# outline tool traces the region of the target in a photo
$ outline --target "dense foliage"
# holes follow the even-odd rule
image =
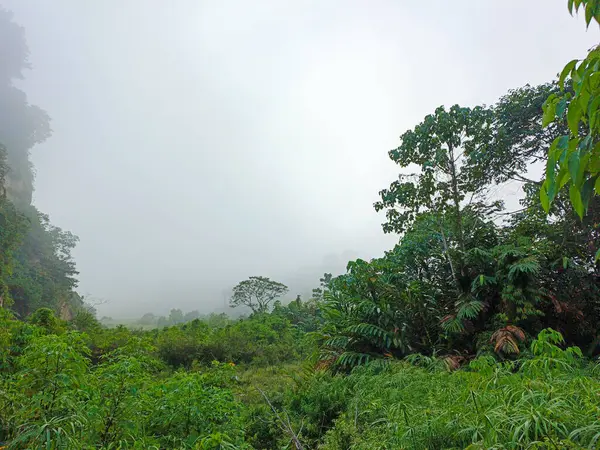
[[[93,322],[83,330],[55,317],[49,309],[40,309],[25,323],[2,309],[0,320],[0,436],[10,448],[87,449],[166,448],[180,449],[307,448],[341,449],[356,448],[594,448],[600,434],[597,418],[600,413],[598,367],[576,347],[564,348],[562,335],[550,329],[543,330],[517,360],[500,361],[489,355],[473,359],[461,370],[455,370],[460,361],[455,358],[437,358],[415,353],[404,361],[358,367],[349,375],[328,371],[311,364],[298,365],[312,349],[310,334],[286,319],[289,307],[279,306],[277,311],[219,325],[198,320],[160,330],[138,331],[121,327],[106,329]],[[314,313],[308,308],[300,314],[307,318]]]
[[[551,204],[560,190],[568,183],[570,200],[581,219],[588,209],[592,194],[600,194],[600,149],[599,145],[600,121],[600,46],[595,46],[582,61],[572,60],[563,69],[559,78],[560,92],[549,96],[544,105],[544,126],[555,122],[566,121],[568,128],[567,132],[555,138],[548,152],[546,178],[540,192],[540,197],[545,210],[549,211]],[[593,21],[600,26],[600,2],[596,0],[569,0],[568,6],[571,13],[583,10],[588,28]],[[565,89],[565,81],[569,77],[573,89]]]
[[[549,326],[563,333],[569,345],[580,345],[589,357],[598,354],[600,324],[596,252],[600,247],[598,239],[598,200],[590,194],[599,185],[596,168],[598,89],[598,48],[594,48],[584,61],[568,63],[557,82],[512,90],[491,107],[439,107],[412,130],[403,133],[400,146],[389,152],[390,158],[404,170],[390,187],[382,190],[374,209],[387,211],[383,231],[401,233],[400,243],[383,257],[368,262],[360,260],[349,263],[347,273],[330,281],[323,306],[325,321],[321,337],[321,363],[341,371],[377,359],[400,358],[418,352],[430,355],[443,355],[465,362],[476,355],[493,354],[502,359],[515,358],[535,335]],[[506,181],[521,181],[524,195],[520,210],[505,211],[502,197],[497,196]],[[599,3],[595,1],[569,1],[569,10],[585,9],[587,25],[598,19]],[[531,179],[528,168],[548,155],[546,180]],[[559,189],[570,180],[571,186],[568,198]]]

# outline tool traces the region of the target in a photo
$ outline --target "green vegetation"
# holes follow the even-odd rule
[[[540,191],[540,197],[545,210],[550,212],[550,206],[561,189],[568,184],[570,201],[581,219],[586,213],[593,193],[600,194],[600,150],[598,139],[600,132],[600,68],[600,46],[591,50],[583,61],[571,60],[561,72],[559,79],[560,92],[549,96],[544,105],[544,126],[557,122],[566,122],[569,130],[555,138],[550,147],[547,160],[546,179]],[[585,13],[587,27],[594,21],[600,25],[600,2],[596,0],[569,0],[568,6],[571,13],[581,10]],[[571,86],[565,89],[565,81],[568,77]]]
[[[121,327],[106,329],[93,322],[85,331],[55,317],[50,309],[40,309],[25,323],[2,309],[0,369],[0,438],[7,441],[9,448],[91,449],[96,448],[175,448],[179,449],[272,448],[594,448],[600,435],[597,418],[600,413],[598,366],[575,347],[564,348],[562,335],[550,329],[543,330],[517,358],[500,360],[490,355],[430,357],[415,352],[401,361],[383,360],[355,368],[350,374],[325,370],[325,365],[309,363],[314,346],[311,333],[286,317],[315,317],[315,310],[293,302],[293,307],[279,306],[271,313],[215,325],[200,320],[160,330],[138,331]]]
[[[7,440],[10,448],[117,448],[250,448],[251,437],[244,432],[251,413],[241,399],[246,399],[259,410],[263,405],[250,395],[256,374],[273,372],[268,366],[301,360],[307,356],[311,347],[305,332],[286,319],[287,307],[279,307],[279,312],[254,316],[250,319],[212,324],[198,319],[183,325],[143,332],[120,327],[107,330],[94,321],[79,329],[73,323],[60,320],[47,308],[38,309],[26,322],[18,320],[5,309],[1,310],[0,403],[3,412],[0,424],[0,440]],[[240,363],[246,370],[235,370]],[[260,388],[260,378],[255,385]]]
[[[572,449],[597,448],[600,437],[600,365],[600,266],[598,260],[600,211],[599,188],[598,100],[600,55],[594,48],[584,61],[568,63],[557,82],[511,90],[491,107],[440,107],[401,137],[401,144],[388,155],[403,170],[398,180],[382,191],[374,209],[387,212],[383,231],[401,234],[398,244],[379,259],[350,261],[343,275],[324,274],[311,299],[282,302],[288,287],[261,275],[240,282],[233,290],[229,305],[247,307],[251,315],[237,319],[172,309],[167,318],[148,313],[124,327],[107,318],[100,321],[75,291],[77,273],[70,253],[78,238],[54,226],[31,203],[32,175],[28,149],[49,136],[48,115],[30,104],[12,82],[28,64],[23,32],[0,10],[0,25],[17,45],[0,67],[0,119],[0,280],[0,442],[11,449],[254,449]],[[510,180],[522,183],[524,196],[518,211],[508,211],[493,194]],[[588,24],[600,19],[600,0],[568,0],[570,11],[583,10]],[[548,158],[545,180],[532,180],[527,167]]]
[[[31,204],[34,174],[30,159],[30,151],[35,145],[45,141],[50,135],[50,119],[46,113],[36,106],[29,104],[26,95],[13,84],[13,80],[22,78],[24,70],[29,67],[28,54],[23,29],[15,24],[10,13],[0,8],[0,27],[3,36],[0,49],[3,56],[0,62],[0,279],[0,305],[9,306],[23,318],[39,307],[50,307],[59,311],[65,319],[84,306],[81,297],[75,292],[77,271],[71,253],[77,242],[77,237],[51,224],[47,215],[40,212]]]

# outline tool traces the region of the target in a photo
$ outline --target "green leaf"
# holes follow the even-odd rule
[[[560,170],[558,175],[556,178],[556,182],[558,186],[558,190],[562,189],[567,182],[571,179],[567,166],[563,165]]]
[[[559,151],[558,147],[559,139],[557,138],[552,143],[548,152],[548,158],[546,168],[546,176],[549,181],[554,181],[557,156],[558,151]]]
[[[568,0],[568,9],[570,14],[572,15],[573,13],[573,0]]]
[[[550,203],[553,202],[554,198],[555,198],[557,193],[558,193],[556,181],[555,179],[550,179],[547,185],[547,193]]]
[[[577,102],[572,101],[569,106],[567,114],[567,120],[569,128],[571,132],[574,136],[578,136],[579,122],[582,115],[582,111]]]
[[[541,187],[540,192],[540,200],[543,208],[546,213],[550,212],[549,211],[550,205],[550,201],[548,195],[546,185],[547,187],[547,180],[546,180]]]
[[[563,266],[564,267],[562,268],[567,269],[568,265],[568,258],[565,256],[564,255],[562,260]]]
[[[588,89],[591,93],[595,91],[600,85],[600,72],[596,71],[598,70],[597,66],[592,69],[595,70],[590,75],[588,81]],[[599,5],[600,7],[600,2]]]
[[[563,151],[559,156],[558,163],[562,166],[563,164],[567,164],[567,156],[570,156],[573,152],[577,151],[578,147],[579,139],[577,138],[573,138],[568,140],[568,149]]]
[[[594,190],[595,180],[594,178],[590,178],[585,181],[585,182],[581,191],[581,195],[584,208],[585,211],[589,210],[588,209],[590,199],[593,194]]]
[[[561,90],[564,90],[564,82],[566,78],[571,72],[575,66],[578,61],[579,60],[575,59],[566,64],[561,73],[559,79],[559,85]]]
[[[587,136],[580,141],[577,147],[585,152],[591,149],[592,138],[591,134],[588,134]]]
[[[582,114],[586,111],[587,111],[589,106],[590,100],[590,93],[586,90],[582,90],[582,91],[578,97],[577,100],[581,109],[582,113]]]
[[[543,105],[543,111],[542,126],[545,127],[554,121],[556,114],[557,98],[556,94],[551,94],[548,98]]]
[[[598,177],[595,182],[594,185],[594,190],[598,196],[599,194],[600,196],[600,177]]]
[[[597,177],[594,186],[594,190],[596,194],[600,195],[600,177]]]
[[[556,111],[556,117],[561,118],[563,117],[567,107],[567,101],[566,97],[562,97],[558,103],[557,102]]]
[[[589,27],[589,23],[590,24],[593,17],[593,10],[594,6],[592,1],[589,1],[586,6],[585,9],[585,16],[586,26]]]
[[[570,156],[568,162],[568,167],[571,178],[573,180],[574,184],[577,184],[579,170],[580,162],[580,155],[579,151],[574,151]]]
[[[590,153],[587,153],[580,157],[579,162],[579,169],[577,175],[577,176],[574,181],[575,185],[579,186],[584,182],[584,178],[590,157]]]
[[[563,151],[567,149],[569,145],[569,136],[561,136],[554,139],[548,151],[548,157],[552,159],[552,160],[556,162]]]
[[[598,249],[595,255],[595,261],[598,261],[600,258],[600,249]]]
[[[553,153],[552,158],[557,161],[562,165],[564,161],[565,157],[567,153],[566,151],[570,146],[569,136],[564,135],[555,139],[552,144],[550,148]]]
[[[593,100],[589,103],[587,112],[589,119],[590,133],[593,133],[595,127],[597,122],[598,117],[598,113],[600,105],[600,96],[595,96]]]
[[[570,188],[569,192],[571,203],[577,214],[582,220],[584,213],[584,206],[581,198],[581,194],[579,188],[575,185],[572,184]]]

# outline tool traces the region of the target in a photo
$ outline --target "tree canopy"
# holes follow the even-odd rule
[[[270,306],[274,300],[283,296],[288,292],[288,287],[281,283],[273,281],[266,277],[258,276],[253,276],[248,279],[240,282],[233,289],[233,293],[230,299],[230,307],[236,307],[242,305],[249,307],[255,313],[263,313],[268,311]]]

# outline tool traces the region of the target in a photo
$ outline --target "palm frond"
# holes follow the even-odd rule
[[[461,333],[465,331],[465,326],[462,320],[458,318],[455,314],[450,314],[441,319],[441,324],[443,329],[450,332],[455,333]]]
[[[360,337],[369,339],[373,339],[377,340],[382,343],[387,347],[391,347],[393,340],[393,334],[375,325],[368,323],[361,323],[347,327],[345,331],[356,335]]]
[[[490,339],[490,343],[494,344],[494,350],[496,353],[513,354],[520,354],[519,343],[525,341],[525,333],[520,327],[509,325],[502,328],[493,333]]]
[[[477,317],[485,308],[485,303],[475,298],[472,297],[468,300],[463,302],[459,305],[458,310],[456,315],[457,319],[473,319]]]
[[[514,280],[521,275],[527,275],[532,276],[538,274],[540,270],[540,266],[539,262],[535,256],[531,255],[521,259],[517,262],[512,264],[509,269],[508,276],[509,280]]]
[[[335,362],[335,364],[340,366],[347,367],[354,367],[359,365],[363,365],[369,362],[375,358],[371,354],[364,353],[348,351],[343,353],[339,356]]]

